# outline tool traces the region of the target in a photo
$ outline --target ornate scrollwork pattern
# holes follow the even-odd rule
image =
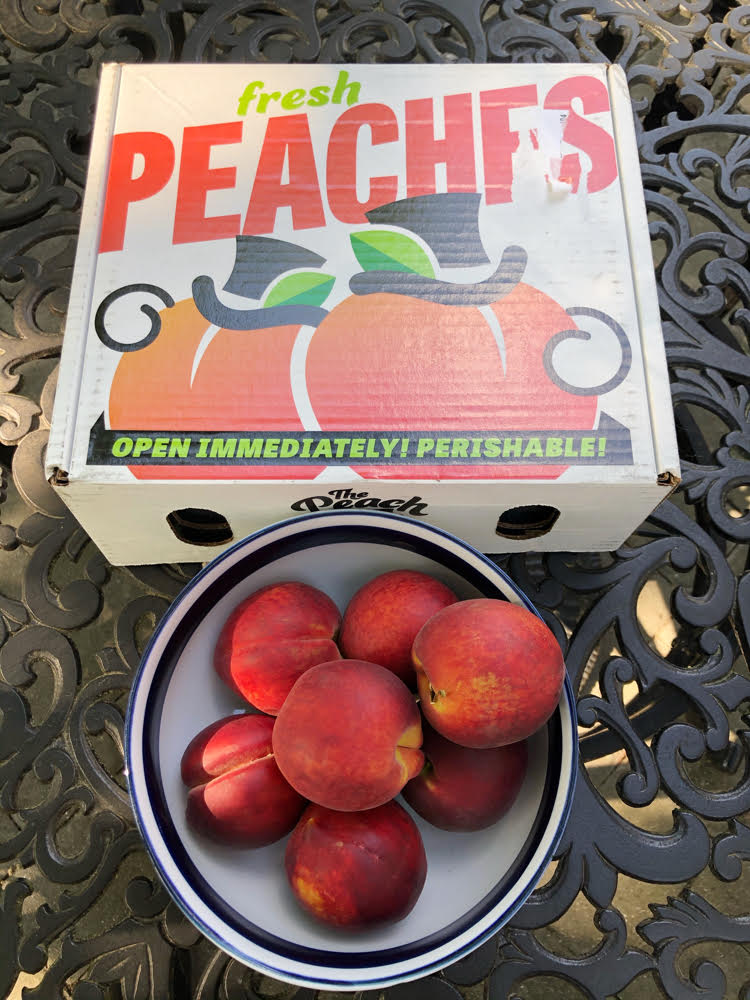
[[[145,853],[130,808],[123,759],[123,725],[129,689],[147,638],[197,566],[109,567],[43,477],[43,460],[75,251],[98,75],[102,62],[617,62],[625,69],[632,96],[683,468],[682,487],[615,553],[497,557],[540,609],[562,644],[577,693],[582,759],[572,816],[544,881],[501,933],[443,972],[384,992],[388,999],[456,1000],[484,986],[486,997],[543,995],[551,976],[591,998],[611,996],[634,984],[647,997],[748,996],[750,842],[749,636],[750,632],[750,302],[748,188],[750,69],[750,5],[704,0],[225,0],[7,0],[0,8],[0,889],[0,994],[43,1000],[190,997],[208,1000],[314,999],[316,991],[276,983],[240,965],[202,937],[171,903]],[[644,630],[641,599],[657,591],[665,611],[662,630]],[[711,952],[718,942],[745,954],[745,973],[728,971]],[[635,881],[645,888],[651,910],[622,902]]]

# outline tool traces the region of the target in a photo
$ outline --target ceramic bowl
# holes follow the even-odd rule
[[[427,850],[428,873],[423,892],[411,913],[402,921],[364,932],[344,933],[316,924],[296,906],[282,866],[287,839],[256,851],[222,847],[196,836],[185,823],[186,792],[180,780],[180,758],[190,739],[206,725],[244,707],[213,673],[210,654],[230,609],[259,587],[284,580],[301,580],[324,590],[343,609],[357,588],[379,573],[398,568],[422,570],[446,582],[462,599],[480,596],[505,599],[535,610],[526,597],[492,561],[456,537],[418,521],[393,514],[346,510],[309,515],[275,524],[232,546],[203,568],[178,597],[160,623],[144,655],[132,690],[126,726],[126,756],[131,796],[139,828],[160,877],[182,910],[204,935],[237,960],[276,979],[329,990],[373,989],[421,977],[461,959],[498,930],[522,904],[542,875],[560,837],[570,807],[578,758],[574,697],[567,677],[558,708],[544,728],[530,739],[530,769],[515,805],[503,819],[488,829],[472,833],[450,833],[436,829],[414,814]]]

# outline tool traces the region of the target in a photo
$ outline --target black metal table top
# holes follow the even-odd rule
[[[616,552],[496,557],[542,611],[566,649],[567,667],[577,691],[582,757],[572,817],[544,882],[498,936],[443,973],[384,991],[388,998],[548,996],[750,997],[750,741],[747,730],[750,605],[750,346],[750,275],[747,270],[750,182],[750,6],[706,0],[500,0],[163,0],[5,0],[0,7],[0,486],[0,995],[17,998],[308,998],[315,992],[269,980],[230,959],[189,925],[159,883],[133,822],[123,770],[123,717],[138,658],[153,628],[197,566],[111,567],[45,482],[43,462],[78,228],[99,67],[103,61],[494,62],[619,62],[627,73],[636,121],[683,470],[682,487]]]

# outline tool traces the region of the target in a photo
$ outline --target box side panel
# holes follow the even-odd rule
[[[247,484],[175,483],[96,484],[76,482],[58,491],[112,565],[208,561],[232,543],[272,523],[322,510],[375,510],[415,518],[455,534],[484,552],[505,553],[532,551],[610,551],[620,545],[652,511],[664,494],[656,483],[627,485],[538,483],[514,484],[498,491],[476,484],[471,494],[446,491],[439,485],[373,484],[370,491],[329,483],[289,486],[255,487],[253,504],[247,502]],[[190,544],[177,536],[192,521],[196,511],[216,515],[216,520],[225,519],[232,536],[213,544]],[[543,523],[548,512],[559,512],[546,533],[527,538],[496,533],[500,519],[508,526],[507,511],[519,511]]]
[[[48,478],[58,470],[66,475],[69,471],[80,394],[84,354],[86,345],[99,237],[99,231],[109,163],[109,153],[120,81],[121,67],[117,64],[107,64],[102,67],[90,156],[69,302],[50,433],[46,456],[46,474]]]
[[[621,172],[622,191],[634,284],[641,331],[657,469],[669,490],[678,484],[680,476],[679,459],[667,365],[646,209],[640,172],[640,166],[632,114],[632,107],[625,74],[620,66],[609,66],[609,81],[617,151]]]

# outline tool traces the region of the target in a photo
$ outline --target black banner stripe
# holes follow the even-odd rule
[[[172,430],[107,430],[101,415],[90,432],[87,464],[92,465],[265,465],[269,466],[344,465],[526,465],[633,465],[630,430],[603,414],[596,429],[553,431],[438,430],[300,431],[249,430],[244,432]]]

